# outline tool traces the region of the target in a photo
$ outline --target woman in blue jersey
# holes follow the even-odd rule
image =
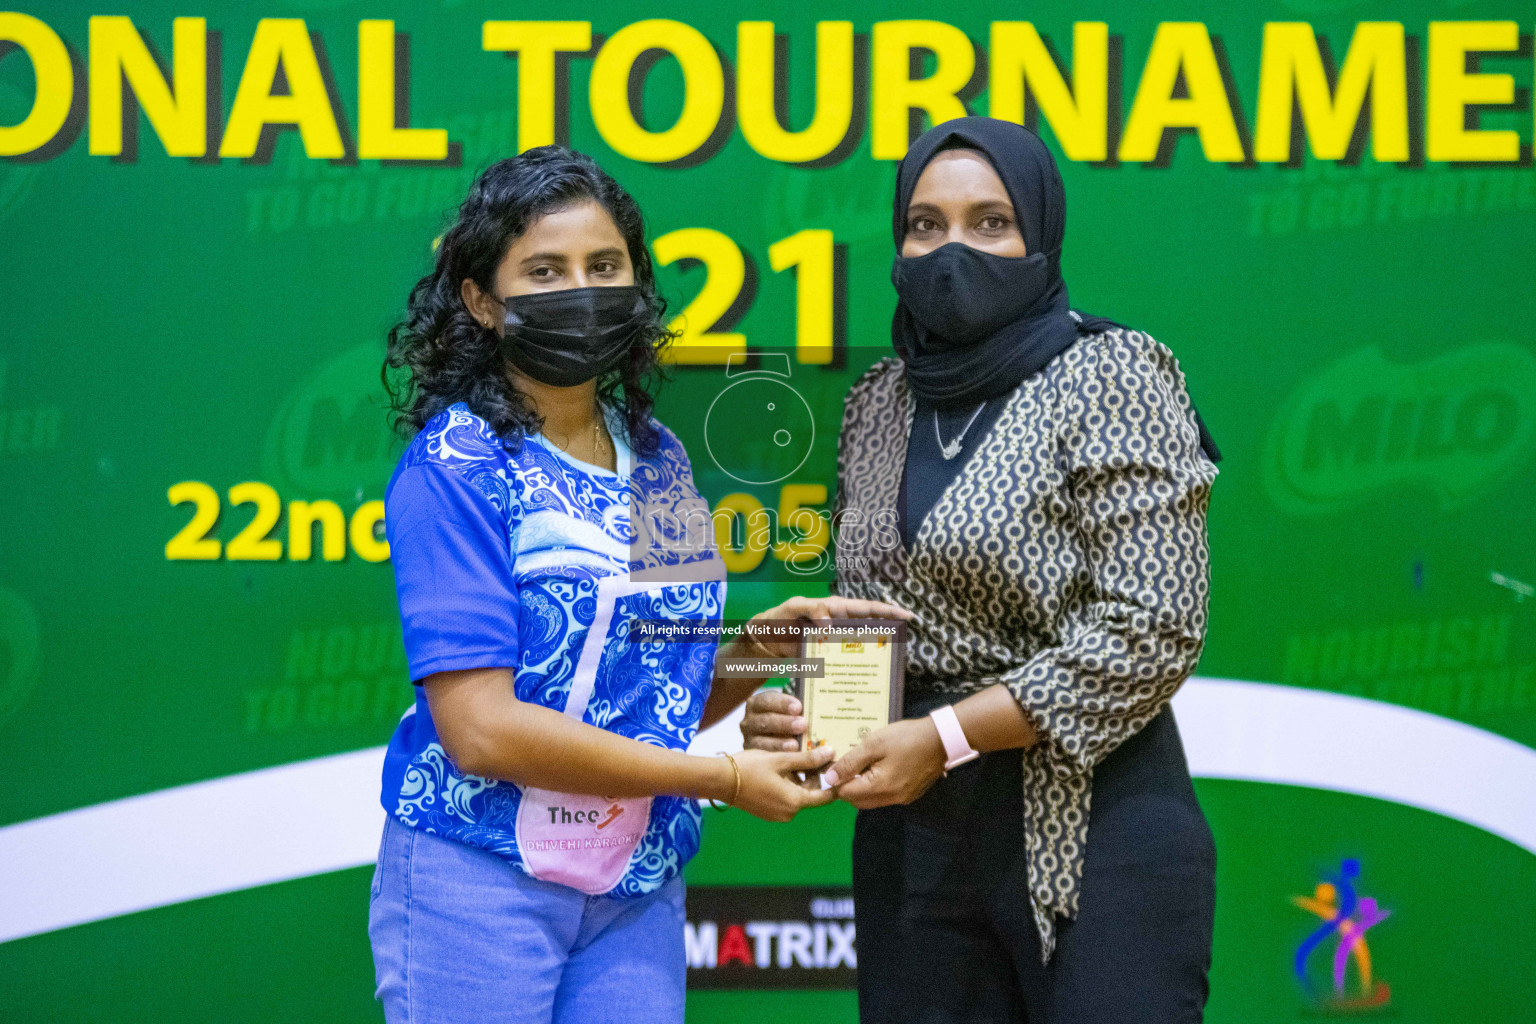
[[[796,783],[795,773],[823,767],[827,754],[749,751],[725,759],[686,755],[695,731],[734,710],[760,681],[714,678],[716,640],[727,588],[708,513],[678,439],[652,417],[646,381],[668,336],[637,204],[589,158],[559,147],[541,147],[491,166],[476,180],[437,250],[435,268],[413,288],[407,319],[391,332],[385,374],[402,434],[412,438],[386,491],[386,520],[415,700],[388,746],[381,789],[387,819],[371,895],[370,930],[380,999],[390,1022],[682,1021],[685,971],[681,869],[700,844],[699,797],[724,800],[767,820],[784,821],[832,796]],[[869,600],[796,598],[758,616],[759,620],[904,614]],[[631,627],[649,620],[698,624],[700,636],[668,643],[630,639]]]

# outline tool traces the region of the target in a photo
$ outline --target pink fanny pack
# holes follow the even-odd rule
[[[557,792],[529,787],[524,789],[516,823],[519,849],[528,872],[536,878],[569,886],[592,896],[610,891],[622,877],[634,851],[648,826],[652,797],[619,799]]]
[[[652,797],[620,799],[524,787],[516,821],[516,836],[523,863],[533,877],[566,885],[589,895],[605,894],[619,882],[649,825]],[[578,721],[582,720],[595,688],[596,675],[618,597],[659,589],[656,584],[633,583],[621,575],[600,580],[597,591],[597,611],[584,641],[564,712]]]

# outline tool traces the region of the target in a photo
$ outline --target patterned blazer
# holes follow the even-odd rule
[[[910,556],[901,542],[894,513],[915,407],[901,359],[885,357],[857,380],[848,393],[839,445],[835,593],[894,602],[918,614],[909,627],[908,692],[966,695],[1000,682],[1009,687],[1041,737],[1024,755],[1026,845],[1032,906],[1047,961],[1055,946],[1055,916],[1076,917],[1095,765],[1157,714],[1193,670],[1203,647],[1209,586],[1206,514],[1216,467],[1205,457],[1182,373],[1170,350],[1142,332],[1117,328],[1084,337],[1016,389],[993,426],[916,530]]]

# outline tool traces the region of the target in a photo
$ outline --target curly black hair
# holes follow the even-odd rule
[[[541,216],[586,200],[597,201],[611,216],[627,244],[635,280],[652,312],[624,363],[598,380],[599,400],[623,411],[627,443],[640,455],[655,453],[660,439],[650,417],[655,403],[648,385],[661,375],[659,352],[674,336],[666,327],[665,302],[658,294],[641,211],[631,195],[587,155],[554,145],[538,147],[491,165],[476,178],[437,250],[434,269],[411,288],[406,317],[389,331],[387,353],[380,375],[390,399],[394,429],[409,440],[443,409],[461,400],[515,450],[525,433],[542,430],[542,420],[509,380],[501,335],[478,322],[461,298],[461,282],[468,277],[492,295],[496,271],[509,246]]]

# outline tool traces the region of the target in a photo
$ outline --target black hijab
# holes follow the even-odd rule
[[[893,346],[904,361],[908,383],[919,398],[939,408],[973,405],[1010,393],[1083,335],[1123,326],[1107,318],[1073,314],[1060,268],[1065,226],[1065,190],[1055,159],[1037,135],[1018,124],[986,117],[964,117],[935,126],[916,139],[898,167],[892,232],[898,255],[892,273],[899,297],[892,324]],[[919,176],[937,153],[952,148],[974,149],[987,157],[1009,195],[1028,255],[1009,259],[951,242],[921,257],[902,258],[908,211]],[[1202,447],[1213,463],[1222,457],[1198,412],[1194,410]]]
[[[898,257],[892,274],[900,296],[892,324],[893,345],[906,364],[908,380],[916,393],[938,406],[971,405],[1011,391],[1075,341],[1080,330],[1070,311],[1067,289],[1059,268],[1065,224],[1065,192],[1054,158],[1038,136],[1015,123],[983,117],[967,117],[946,122],[924,133],[914,142],[899,166],[892,228]],[[916,262],[940,255],[937,251],[911,260],[898,255],[905,238],[908,208],[920,174],[937,153],[952,148],[973,148],[988,158],[1010,197],[1028,256],[1012,259],[969,251],[970,263],[958,269],[983,280],[970,282],[978,297],[997,305],[1006,322],[982,340],[946,338],[934,329],[942,318],[925,310],[928,326],[913,313],[923,282],[910,272]],[[1028,287],[1011,287],[1010,277],[1028,276]]]

